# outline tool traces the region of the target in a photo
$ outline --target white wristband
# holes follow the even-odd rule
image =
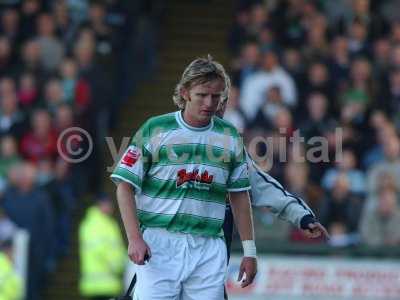
[[[243,252],[244,252],[243,256],[246,257],[252,257],[256,258],[257,254],[255,242],[254,240],[244,240],[246,241],[242,241]]]

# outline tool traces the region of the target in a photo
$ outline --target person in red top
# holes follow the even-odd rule
[[[31,125],[32,129],[23,137],[20,145],[20,149],[23,157],[34,163],[36,163],[43,159],[47,159],[54,160],[57,156],[57,137],[56,133],[52,130],[51,123],[52,121],[49,113],[46,110],[40,109],[34,112],[31,121]]]

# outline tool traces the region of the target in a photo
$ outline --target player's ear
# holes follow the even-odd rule
[[[186,101],[190,101],[189,92],[190,91],[186,88],[184,86],[181,90],[181,97]]]

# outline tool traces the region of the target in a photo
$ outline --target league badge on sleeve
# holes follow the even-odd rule
[[[138,150],[130,147],[127,151],[122,158],[121,163],[123,165],[127,165],[125,166],[131,167],[136,163],[140,156],[140,154]]]

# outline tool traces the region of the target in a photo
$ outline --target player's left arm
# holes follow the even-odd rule
[[[251,284],[253,281],[257,272],[257,268],[256,251],[254,239],[254,231],[250,201],[249,196],[247,191],[242,191],[238,192],[229,192],[231,206],[234,218],[244,249],[244,256],[240,268],[238,281],[242,281],[241,287],[245,287]],[[243,279],[244,273],[247,276]]]
[[[321,236],[329,240],[329,235],[325,227],[318,222],[316,217],[313,212],[302,199],[293,195],[284,189],[284,187],[275,179],[260,168],[250,157],[246,152],[246,158],[249,169],[249,176],[251,187],[251,197],[252,205],[256,207],[267,207],[277,217],[291,223],[302,230],[305,235],[310,238],[316,238]]]

